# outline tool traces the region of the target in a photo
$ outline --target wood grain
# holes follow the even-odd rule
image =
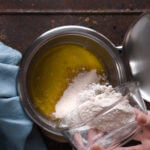
[[[23,15],[0,15],[0,40],[11,46],[16,49],[20,50],[23,54],[27,48],[31,43],[31,42],[44,32],[58,26],[67,25],[80,25],[89,27],[98,31],[103,34],[113,42],[117,45],[123,44],[122,43],[123,39],[126,32],[128,28],[134,19],[137,18],[137,15],[25,15],[21,14]]]
[[[13,0],[0,0],[0,12],[16,12],[14,11],[23,12],[31,11],[33,12],[35,11],[47,12],[49,11],[54,12],[59,10],[64,11],[70,10],[72,12],[79,10],[82,11],[87,11],[91,10],[91,12],[94,11],[111,12],[112,10],[118,12],[116,11],[120,12],[119,11],[123,13],[124,12],[144,11],[149,9],[150,7],[150,5],[149,0],[118,0],[120,1],[112,0],[37,0]]]

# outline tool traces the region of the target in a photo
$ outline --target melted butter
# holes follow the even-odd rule
[[[105,69],[102,62],[92,53],[89,51],[78,45],[70,44],[62,44],[64,45],[59,45],[49,49],[41,56],[36,61],[32,68],[29,81],[30,92],[31,98],[33,102],[40,112],[41,112],[46,115],[51,116],[52,113],[55,112],[55,106],[57,102],[63,94],[68,85],[72,80],[79,72],[88,71],[95,69],[96,69],[98,74],[104,75],[105,73]]]

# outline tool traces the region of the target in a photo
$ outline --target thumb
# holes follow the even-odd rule
[[[126,147],[122,147],[115,150],[143,150],[143,146],[142,145],[138,145],[136,146]]]
[[[92,146],[91,150],[104,150],[104,149],[97,145],[93,146]]]
[[[137,116],[137,120],[139,125],[140,125],[143,130],[142,138],[143,137],[145,139],[150,139],[150,116],[143,113],[139,113]]]
[[[75,133],[74,139],[76,144],[77,144],[78,150],[84,150],[84,146],[82,137],[79,133]]]

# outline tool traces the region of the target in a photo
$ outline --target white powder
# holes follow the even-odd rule
[[[90,119],[93,118],[88,124],[89,126],[94,127],[102,131],[107,131],[115,129],[135,120],[135,115],[133,109],[130,105],[127,99],[122,100],[118,104],[107,111],[102,115],[94,116],[96,115],[107,109],[116,102],[122,98],[122,95],[114,90],[111,85],[100,85],[99,80],[100,80],[100,76],[98,76],[95,70],[91,70],[93,71],[81,73],[77,76],[66,90],[63,95],[59,101],[56,105],[56,111],[54,114],[56,118],[63,118],[62,125],[65,126],[70,126],[81,123],[81,122],[85,122]]]
[[[71,84],[69,86],[65,91],[63,95],[58,102],[55,107],[55,113],[52,114],[57,118],[62,118],[64,117],[73,110],[80,105],[80,102],[78,100],[80,96],[79,95],[80,92],[85,90],[87,86],[91,83],[97,83],[99,82],[101,77],[98,74],[97,76],[96,70],[91,70],[93,71],[87,72],[79,73],[73,80]]]

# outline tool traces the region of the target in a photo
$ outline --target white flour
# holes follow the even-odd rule
[[[77,76],[66,90],[56,106],[56,111],[54,114],[56,118],[63,118],[63,124],[69,126],[70,126],[83,122],[85,122],[90,119],[93,118],[88,124],[89,126],[94,127],[102,131],[109,131],[124,125],[135,120],[135,116],[134,112],[127,99],[121,100],[119,104],[114,107],[113,107],[103,115],[94,116],[96,115],[107,109],[116,102],[122,98],[122,95],[114,90],[111,85],[101,85],[99,84],[100,78],[97,74],[95,70],[91,70],[93,71],[81,73]]]
[[[85,90],[87,86],[91,83],[97,83],[99,82],[101,77],[98,74],[97,76],[96,70],[93,70],[89,72],[80,73],[74,78],[72,82],[69,86],[65,91],[63,95],[58,102],[55,107],[55,113],[53,113],[56,118],[62,118],[64,117],[73,110],[80,105],[80,102],[78,100],[80,96],[79,95],[80,92]]]

